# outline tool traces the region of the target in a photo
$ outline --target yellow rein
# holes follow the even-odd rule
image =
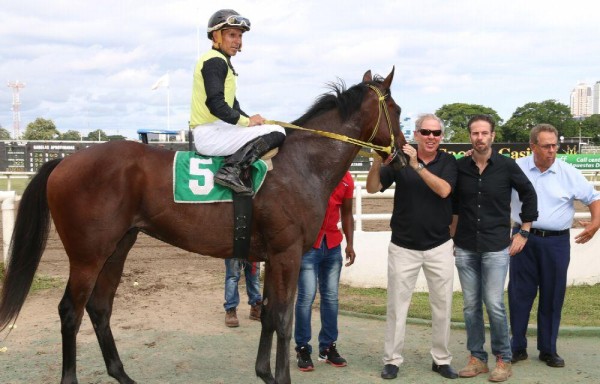
[[[378,95],[378,104],[379,112],[377,122],[368,141],[362,141],[345,135],[324,131],[301,127],[293,124],[272,120],[265,121],[266,124],[272,124],[281,126],[287,128],[312,132],[322,136],[368,148],[369,148],[391,154],[393,150],[394,139],[389,112],[385,103],[385,99],[386,95],[383,95],[379,89],[372,85],[367,85]],[[379,127],[382,111],[383,109],[390,131],[391,142],[389,146],[381,146],[373,144],[370,141],[375,137]]]

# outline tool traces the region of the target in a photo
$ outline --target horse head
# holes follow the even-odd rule
[[[389,148],[389,152],[377,149],[374,151],[383,158],[384,164],[390,164],[396,169],[400,169],[408,165],[408,159],[401,149],[407,142],[400,128],[400,120],[401,108],[394,100],[391,94],[391,85],[395,69],[394,66],[389,75],[383,80],[379,77],[373,78],[370,70],[366,71],[363,77],[363,82],[373,90],[372,96],[365,99],[372,103],[374,97],[377,103],[377,109],[371,108],[372,112],[368,119],[372,121],[375,119],[374,127],[370,130],[370,137],[368,141],[376,145],[384,146]]]

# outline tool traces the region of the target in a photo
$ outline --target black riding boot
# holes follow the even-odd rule
[[[252,195],[253,191],[252,187],[246,186],[241,179],[240,175],[254,162],[270,150],[281,145],[285,139],[285,135],[279,132],[273,132],[259,137],[247,143],[237,151],[226,159],[224,163],[215,176],[214,181],[218,184],[230,188],[236,193]]]

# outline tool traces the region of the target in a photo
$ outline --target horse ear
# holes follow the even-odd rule
[[[395,68],[395,66],[393,66],[391,73],[386,77],[382,84],[384,89],[390,89],[391,84],[393,79]]]
[[[372,80],[371,70],[367,70],[363,76],[363,82],[371,82]]]

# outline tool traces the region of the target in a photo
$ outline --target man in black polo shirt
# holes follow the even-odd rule
[[[510,257],[521,251],[526,242],[531,224],[537,217],[537,195],[530,181],[513,159],[498,154],[491,146],[495,136],[493,119],[486,115],[475,115],[468,121],[468,128],[473,149],[472,156],[466,156],[458,160],[458,175],[453,208],[458,220],[454,238],[455,246],[455,260],[463,293],[464,303],[463,311],[467,334],[467,348],[471,354],[468,365],[459,371],[460,377],[473,377],[490,371],[487,364],[488,355],[484,348],[485,332],[482,303],[485,303],[490,323],[492,353],[497,359],[495,369],[489,374],[489,380],[495,382],[505,381],[512,375],[510,338],[504,300],[504,288]],[[522,203],[520,214],[522,230],[511,237],[510,205],[512,188],[516,190]]]
[[[391,221],[392,236],[388,257],[388,289],[387,314],[382,379],[392,379],[397,377],[399,365],[403,363],[402,351],[404,342],[407,312],[419,272],[422,267],[428,284],[432,312],[432,347],[430,352],[433,360],[432,370],[449,379],[456,379],[458,375],[451,365],[452,356],[448,348],[450,327],[454,272],[453,243],[450,237],[449,226],[452,220],[452,202],[450,196],[456,181],[456,161],[454,157],[438,149],[443,133],[443,122],[433,114],[419,116],[415,124],[415,139],[418,143],[416,151],[411,145],[405,145],[403,151],[410,159],[409,166],[397,172],[387,166],[381,166],[381,159],[375,159],[367,177],[367,192],[372,193],[385,190],[395,182],[394,206]]]

